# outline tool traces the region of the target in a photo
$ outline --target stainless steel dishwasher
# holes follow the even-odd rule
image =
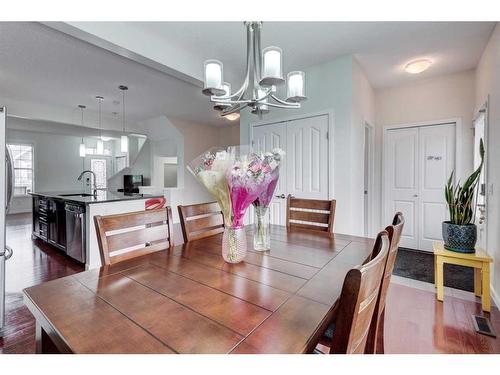
[[[85,263],[86,259],[86,243],[85,220],[85,206],[71,203],[65,203],[66,219],[66,254],[79,262]]]

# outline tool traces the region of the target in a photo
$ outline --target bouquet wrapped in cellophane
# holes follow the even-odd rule
[[[281,161],[285,153],[282,149],[276,148],[271,151],[260,155],[265,173],[270,175],[264,182],[265,187],[260,195],[253,202],[255,217],[254,249],[260,251],[270,250],[270,237],[269,206],[274,194],[279,178],[279,169]]]
[[[250,152],[248,146],[231,146],[227,148],[211,148],[198,157],[189,164],[188,168],[200,182],[217,200],[221,208],[224,217],[225,227],[222,246],[222,254],[225,260],[231,263],[238,263],[246,256],[246,239],[243,220],[247,209],[269,186],[274,178],[271,172],[276,168],[270,158]]]

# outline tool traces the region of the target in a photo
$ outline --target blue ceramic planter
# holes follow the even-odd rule
[[[444,242],[444,247],[448,250],[463,253],[475,253],[475,246],[477,239],[477,228],[475,224],[471,224],[461,225],[453,224],[448,221],[442,222],[442,234]]]

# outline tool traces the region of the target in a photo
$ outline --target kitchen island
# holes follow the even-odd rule
[[[31,193],[33,200],[33,237],[41,239],[62,251],[75,260],[85,264],[87,269],[101,267],[101,262],[93,216],[117,214],[144,210],[146,201],[150,199],[163,197],[159,195],[131,194],[99,190],[96,196],[92,194],[79,192],[37,192]]]

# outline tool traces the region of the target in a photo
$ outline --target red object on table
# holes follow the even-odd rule
[[[166,198],[162,197],[160,198],[154,198],[150,199],[145,202],[145,209],[148,210],[152,210],[166,207]]]

